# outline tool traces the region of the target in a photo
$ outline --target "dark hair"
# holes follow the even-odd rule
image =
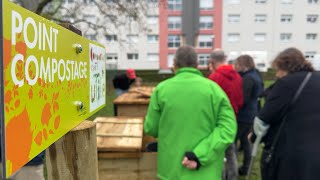
[[[236,60],[236,64],[237,63],[241,66],[245,67],[249,69],[254,69],[255,67],[254,61],[252,57],[248,55],[243,55],[239,56]]]
[[[274,60],[272,64],[273,67],[279,69],[286,71],[289,73],[292,73],[302,71],[314,71],[314,69],[310,62],[307,61],[304,56],[302,52],[296,48],[292,48],[294,47],[283,50],[285,51],[280,52],[276,58]]]
[[[198,64],[197,59],[197,55],[193,47],[188,45],[186,45],[178,48],[175,55],[175,64],[178,68],[187,67],[192,67],[197,68]]]

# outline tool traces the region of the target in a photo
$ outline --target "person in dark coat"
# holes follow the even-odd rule
[[[254,123],[254,129],[256,134],[266,134],[263,140],[265,145],[262,157],[262,176],[263,180],[282,180],[286,179],[295,180],[315,180],[319,179],[320,165],[320,129],[319,131],[320,123],[320,72],[315,72],[312,66],[304,57],[301,51],[295,48],[288,48],[280,53],[273,62],[273,66],[276,70],[276,74],[278,78],[267,99],[265,104]],[[287,118],[279,136],[271,161],[267,164],[266,161],[266,155],[274,141],[280,125],[286,113]],[[306,76],[308,72],[312,72],[311,77],[295,103],[288,110],[288,107],[300,85]],[[269,126],[268,132],[258,132],[261,126]]]
[[[255,70],[255,65],[252,57],[248,55],[242,55],[237,58],[235,63],[235,67],[242,77],[242,83],[244,104],[240,109],[237,117],[238,125],[238,130],[237,139],[239,139],[244,153],[244,158],[242,166],[239,169],[239,175],[247,175],[249,167],[251,158],[251,144],[247,136],[252,132],[253,121],[258,112],[258,97],[263,90],[263,82],[260,75],[256,69]]]
[[[113,80],[113,85],[115,89],[117,97],[124,93],[128,91],[132,83],[135,81],[136,77],[135,70],[133,69],[127,69],[126,73],[119,74],[114,77]]]

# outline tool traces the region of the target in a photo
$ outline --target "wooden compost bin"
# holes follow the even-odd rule
[[[128,93],[125,93],[118,97],[113,101],[114,107],[114,115],[117,116],[141,117],[145,117],[150,99],[151,98],[149,98],[152,93],[154,89],[154,87],[135,87],[130,89]]]
[[[115,110],[115,116],[137,117],[145,117],[147,112],[148,106],[150,101],[150,97],[155,88],[156,87],[152,87],[145,86],[141,87],[136,87],[130,88],[128,93],[125,93],[118,97],[113,101]],[[142,148],[145,149],[146,144],[156,141],[157,140],[150,136],[144,135],[143,137],[143,141]]]
[[[99,117],[95,119],[97,131],[98,164],[99,172],[99,179],[102,180],[148,180],[156,180],[157,165],[157,153],[142,152],[143,136],[143,118],[125,117]]]

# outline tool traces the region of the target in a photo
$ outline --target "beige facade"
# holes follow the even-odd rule
[[[314,54],[320,54],[320,2],[316,0],[233,0],[224,0],[223,9],[223,24],[222,47],[229,55],[229,59],[233,59],[242,54],[252,54],[256,59],[257,68],[265,72],[270,65],[273,58],[282,50],[289,47],[296,47],[304,53],[308,59],[312,58]]]

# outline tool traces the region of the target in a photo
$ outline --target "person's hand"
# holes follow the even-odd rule
[[[250,141],[253,135],[253,134],[254,133],[250,132],[247,137],[248,140]]]
[[[190,160],[186,157],[185,156],[182,162],[182,165],[189,169],[193,170],[197,168],[197,162],[192,160]]]
[[[267,132],[270,126],[270,125],[267,124],[263,121],[257,117],[255,117],[254,122],[254,126],[253,124],[254,134],[255,132],[256,136],[263,137]]]

